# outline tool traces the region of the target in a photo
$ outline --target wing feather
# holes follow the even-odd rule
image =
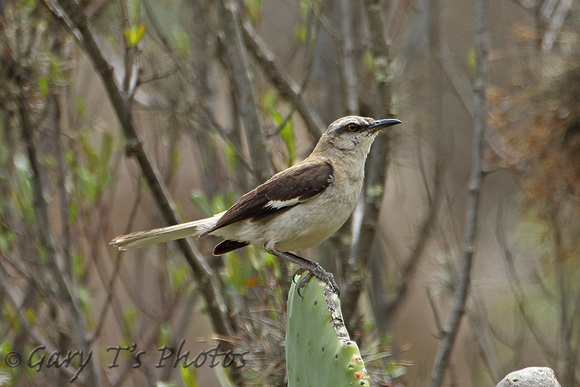
[[[226,211],[213,228],[207,231],[202,235],[206,235],[218,229],[232,224],[239,221],[250,219],[254,222],[264,220],[289,209],[322,193],[333,181],[333,167],[329,162],[321,161],[319,162],[309,162],[296,165],[275,175],[267,181],[241,197],[230,209]]]

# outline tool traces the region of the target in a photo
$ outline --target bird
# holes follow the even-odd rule
[[[136,232],[114,238],[110,244],[121,250],[143,247],[193,236],[202,237],[210,234],[224,239],[213,248],[213,255],[219,256],[248,245],[264,248],[268,253],[298,265],[297,273],[308,272],[307,276],[302,280],[298,289],[314,276],[330,285],[333,292],[340,293],[333,275],[316,262],[299,256],[296,252],[316,246],[334,234],[350,217],[359,199],[363,183],[365,162],[375,139],[382,129],[402,123],[397,119],[379,119],[350,115],[336,120],[329,125],[308,157],[275,175],[244,195],[227,210],[207,218],[146,231]]]

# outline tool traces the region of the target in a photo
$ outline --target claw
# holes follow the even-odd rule
[[[312,273],[310,272],[306,269],[302,268],[300,268],[294,273],[292,281],[296,284],[297,284],[297,291],[298,295],[302,298],[304,298],[301,293],[301,290],[312,277]],[[296,276],[300,276],[301,275],[305,272],[306,272],[308,271],[308,275],[305,278],[301,279],[299,283],[296,283],[295,278],[296,280]]]
[[[310,281],[313,276],[313,274],[312,272],[308,272],[308,273],[305,277],[301,279],[300,283],[298,285],[299,288],[302,288],[306,286],[306,284]]]
[[[293,274],[292,278],[292,282],[295,284],[296,284],[296,280],[295,282],[296,277],[301,275],[308,270],[304,268],[300,268]]]
[[[304,299],[303,295],[301,293],[301,289],[298,285],[297,289],[297,293],[300,297],[300,298]]]

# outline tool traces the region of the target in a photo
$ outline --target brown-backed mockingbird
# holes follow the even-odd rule
[[[401,123],[395,119],[376,120],[357,116],[347,116],[334,121],[322,136],[313,151],[306,159],[279,173],[243,196],[228,210],[208,218],[161,228],[119,236],[110,242],[121,250],[136,248],[192,236],[216,235],[224,238],[213,250],[213,254],[218,256],[250,244],[261,247],[272,254],[296,264],[311,274],[306,280],[313,275],[333,286],[338,294],[338,288],[332,274],[324,270],[319,264],[301,257],[291,252],[306,249],[317,245],[329,237],[345,223],[355,208],[361,191],[364,174],[365,161],[375,138],[381,129]]]

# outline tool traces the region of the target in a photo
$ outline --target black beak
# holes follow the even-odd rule
[[[401,123],[401,121],[397,119],[384,119],[380,120],[378,120],[372,125],[365,129],[373,133],[387,127],[399,124]]]

